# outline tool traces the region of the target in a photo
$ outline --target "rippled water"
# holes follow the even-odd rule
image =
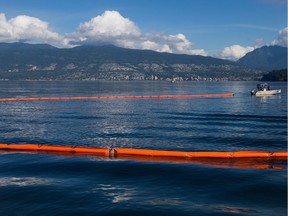
[[[271,83],[273,89],[282,88],[282,94],[278,96],[262,97],[250,96],[249,91],[256,86],[255,82],[136,82],[11,82],[0,82],[0,97],[38,97],[106,95],[158,95],[163,94],[234,93],[235,97],[225,98],[161,99],[121,99],[62,101],[24,101],[0,103],[0,143],[26,143],[98,147],[119,147],[190,151],[240,151],[244,150],[287,151],[287,83]],[[263,161],[256,167],[246,161],[224,160],[192,160],[176,161],[151,158],[112,158],[96,156],[63,155],[26,152],[0,152],[0,215],[164,215],[286,215],[287,209],[287,166],[285,161]]]

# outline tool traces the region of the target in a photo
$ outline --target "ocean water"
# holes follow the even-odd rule
[[[53,97],[107,95],[149,95],[172,94],[235,93],[234,97],[218,98],[166,99],[116,99],[65,101],[21,101],[0,103],[0,143],[60,145],[114,148],[120,147],[184,151],[287,151],[287,82],[271,82],[272,89],[282,88],[282,94],[277,96],[257,97],[250,95],[250,90],[256,86],[256,82],[178,82],[172,83],[160,81],[131,82],[85,81],[59,81],[55,82],[37,81],[0,81],[0,98],[9,97]],[[12,151],[0,151],[0,215],[62,215],[194,215],[259,215],[276,216],[287,215],[287,162],[278,160],[254,161],[225,159],[204,160],[188,159],[179,160],[148,157],[117,157],[111,158],[103,156],[43,153]]]

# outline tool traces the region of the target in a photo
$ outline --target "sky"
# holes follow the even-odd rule
[[[0,0],[0,42],[12,42],[45,43],[62,48],[68,48],[83,45],[99,45],[112,44],[120,47],[136,49],[148,49],[163,52],[209,56],[225,59],[236,60],[257,48],[267,45],[278,45],[287,47],[287,0],[80,0]]]

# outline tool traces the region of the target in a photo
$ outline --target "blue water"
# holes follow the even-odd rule
[[[278,96],[260,97],[250,96],[249,91],[256,86],[256,82],[151,82],[108,82],[104,81],[86,82],[64,82],[1,81],[0,86],[0,97],[47,97],[103,95],[145,95],[211,93],[234,93],[235,97],[221,98],[164,99],[117,99],[66,101],[25,101],[0,103],[0,143],[34,143],[38,144],[101,147],[118,147],[156,149],[186,151],[243,151],[247,150],[276,151],[287,151],[287,83],[280,82],[270,83],[273,89],[282,88],[282,94]],[[26,152],[13,152],[1,151],[0,156],[0,215],[141,215],[282,215],[287,215],[287,165],[285,161],[262,161],[261,169],[241,161],[227,160],[163,160],[152,158],[113,158],[97,156],[70,155]]]

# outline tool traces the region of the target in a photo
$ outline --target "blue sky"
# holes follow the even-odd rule
[[[128,48],[149,49],[164,52],[207,55],[235,60],[256,48],[265,45],[276,45],[287,46],[287,0],[281,0],[149,0],[59,0],[0,0],[0,42],[6,42],[23,41],[33,43],[47,43],[60,47],[71,47],[84,44],[106,44],[111,43],[115,45]]]

